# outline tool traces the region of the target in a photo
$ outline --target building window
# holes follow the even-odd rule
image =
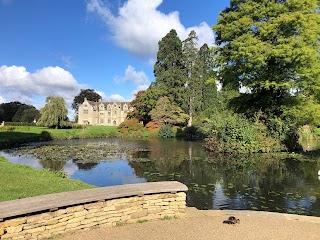
[[[104,119],[100,119],[100,124],[103,124],[104,123]]]
[[[104,112],[100,112],[100,115],[104,115]]]
[[[83,114],[86,115],[88,114],[88,110],[83,110]]]
[[[111,111],[109,111],[108,114],[108,116],[111,116]]]
[[[108,119],[108,124],[111,124],[111,119]]]
[[[114,111],[114,115],[117,115],[117,111]]]

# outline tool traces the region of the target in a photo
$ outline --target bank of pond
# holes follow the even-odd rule
[[[106,138],[102,139],[83,139],[32,143],[15,149],[3,150],[0,154],[13,164],[25,164],[37,169],[45,169],[59,173],[60,178],[65,177],[98,187],[145,182],[172,180],[181,182],[188,186],[187,201],[187,206],[194,206],[200,209],[238,209],[271,211],[307,215],[320,216],[320,182],[318,174],[320,167],[320,154],[314,149],[310,149],[310,145],[318,148],[312,141],[304,144],[310,151],[300,153],[256,154],[246,155],[214,154],[206,151],[203,147],[203,142],[195,142],[172,139],[163,140],[159,139],[143,139]],[[18,180],[23,182],[23,177]]]

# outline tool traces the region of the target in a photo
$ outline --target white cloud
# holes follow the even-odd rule
[[[119,84],[123,83],[132,82],[136,85],[136,89],[131,92],[131,95],[129,100],[125,100],[127,101],[130,101],[134,99],[134,94],[141,90],[145,90],[149,87],[150,83],[150,82],[147,76],[144,72],[145,71],[138,71],[133,67],[130,65],[129,64],[125,71],[124,76],[120,77],[115,77],[115,82],[119,83]],[[115,96],[120,96],[117,94],[115,94]],[[122,97],[118,99],[125,99]]]
[[[7,102],[6,101],[1,95],[0,97],[0,104],[3,103]]]
[[[176,30],[181,40],[186,39],[191,30],[195,30],[199,38],[198,46],[202,46],[205,42],[209,45],[213,45],[214,39],[214,35],[212,30],[207,23],[203,22],[198,26],[189,27],[189,28],[184,27],[180,21],[179,14],[177,11],[165,14],[157,10],[157,9],[164,0],[129,0],[118,9],[117,15],[114,15],[108,6],[101,0],[89,0],[87,4],[87,11],[93,13],[97,14],[110,30],[115,43],[122,48],[137,56],[147,58],[154,58],[158,49],[158,41],[160,40],[172,29]]]
[[[130,65],[129,65],[125,71],[125,73],[123,77],[117,77],[115,78],[116,82],[128,82],[132,81],[136,84],[150,84],[150,83],[147,76],[146,75],[143,71],[136,71],[135,68]]]
[[[110,96],[109,99],[110,101],[121,102],[125,102],[126,101],[124,97],[118,94],[114,94]]]
[[[28,72],[26,68],[22,66],[8,66],[4,65],[0,67],[0,96],[7,101],[18,101],[29,104],[35,105],[36,107],[40,107],[39,98],[42,100],[42,107],[44,104],[44,98],[50,95],[61,96],[64,98],[69,107],[75,97],[83,86],[78,83],[71,73],[60,67],[51,67],[51,66],[40,69],[33,73]]]
[[[104,92],[97,90],[94,91],[99,94],[102,98],[102,99],[104,102],[107,98],[107,96]]]
[[[136,89],[131,92],[132,95],[132,99],[134,99],[134,95],[140,91],[142,90],[146,90],[149,86],[149,84],[144,84],[146,85],[138,85]]]

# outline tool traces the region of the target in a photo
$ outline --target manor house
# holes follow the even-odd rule
[[[106,126],[117,126],[121,123],[126,120],[127,114],[129,110],[129,102],[100,102],[102,101],[97,102],[89,101],[85,98],[83,103],[79,106],[78,113],[78,124],[85,125],[83,124]]]

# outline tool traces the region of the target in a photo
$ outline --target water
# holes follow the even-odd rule
[[[155,139],[143,140],[111,139],[73,140],[46,143],[52,145],[66,146],[65,150],[58,150],[57,155],[67,156],[67,149],[72,154],[62,160],[55,160],[45,159],[48,154],[44,152],[36,157],[29,155],[14,155],[20,153],[16,151],[0,152],[4,156],[10,161],[14,163],[26,164],[40,169],[44,168],[56,171],[63,171],[71,178],[101,187],[133,183],[173,180],[180,181],[188,186],[187,201],[187,206],[194,206],[200,209],[225,209],[258,210],[291,213],[306,215],[320,216],[320,180],[317,173],[320,168],[320,161],[303,162],[262,154],[247,156],[213,156],[204,150],[201,142],[191,142],[176,140],[161,140]],[[101,160],[95,159],[96,153],[89,155],[88,159],[79,159],[73,151],[74,147],[81,147],[98,146],[102,144],[103,153],[105,157]],[[110,146],[106,149],[106,144]]]

